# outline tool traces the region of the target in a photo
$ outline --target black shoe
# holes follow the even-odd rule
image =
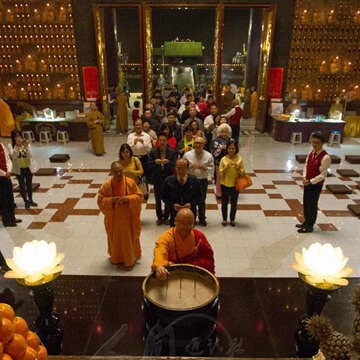
[[[199,220],[199,224],[200,224],[205,227],[206,225],[207,227],[207,222],[204,218],[203,220]]]
[[[233,227],[235,227],[235,221],[230,221],[230,225]]]
[[[157,219],[156,223],[158,226],[162,225],[162,219]]]
[[[15,221],[13,222],[17,223],[21,223],[22,221],[22,219],[15,219]]]
[[[305,228],[300,228],[298,231],[298,233],[311,233],[313,232],[313,228],[311,227],[303,227]]]
[[[306,227],[306,224],[304,223],[300,224],[296,224],[296,226],[295,224],[296,228],[302,228]]]
[[[225,220],[223,221],[222,222],[222,226],[225,227],[227,226],[227,221]]]
[[[3,223],[4,227],[15,227],[18,225],[14,222],[10,222],[12,223],[4,224]]]
[[[30,200],[27,202],[31,205],[30,206],[34,207],[38,207],[38,204],[33,201],[34,200]]]
[[[26,201],[25,204],[25,209],[30,209],[30,205],[29,201]]]

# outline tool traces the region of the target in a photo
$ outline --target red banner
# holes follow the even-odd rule
[[[83,79],[84,83],[85,97],[87,101],[95,101],[100,98],[99,97],[99,93],[98,76],[97,67],[92,67],[88,66],[90,67],[83,67]]]
[[[269,84],[268,91],[268,98],[270,99],[277,98],[281,98],[282,94],[283,73],[284,69],[282,68],[270,68],[269,78],[268,83]]]

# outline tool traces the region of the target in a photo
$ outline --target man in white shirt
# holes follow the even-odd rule
[[[189,174],[196,176],[200,183],[201,191],[201,198],[200,202],[198,206],[199,217],[199,221],[201,225],[205,226],[207,225],[205,213],[206,205],[205,203],[207,194],[208,182],[208,176],[214,173],[214,162],[212,154],[204,150],[205,143],[204,139],[200,137],[196,137],[194,141],[194,149],[186,153],[184,157],[189,163]]]
[[[4,145],[0,142],[0,208],[2,216],[2,220],[4,227],[16,227],[22,220],[15,218],[14,207],[14,200],[12,184],[11,180],[12,162],[6,149]]]
[[[312,141],[313,150],[309,154],[306,161],[303,173],[303,179],[302,181],[304,186],[303,205],[305,223],[295,225],[299,228],[298,233],[311,233],[313,230],[313,226],[316,221],[318,209],[318,202],[325,179],[327,175],[327,172],[331,164],[331,159],[327,152],[323,148],[323,146],[325,139],[322,134],[314,134]]]
[[[148,156],[152,148],[152,144],[151,139],[149,135],[143,131],[143,124],[142,120],[138,119],[135,123],[135,132],[128,135],[127,142],[133,151],[134,156],[137,156],[140,160],[144,170],[144,174],[147,179],[149,179],[149,171],[147,163],[148,163]]]

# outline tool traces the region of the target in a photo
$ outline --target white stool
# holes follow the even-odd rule
[[[58,130],[57,135],[57,143],[63,142],[61,143],[65,144],[69,142],[69,137],[67,131],[62,131]]]
[[[341,133],[338,131],[332,131],[329,138],[329,146],[340,146],[341,138]]]
[[[293,132],[291,136],[291,137],[290,141],[292,145],[298,144],[302,144],[302,132]]]
[[[52,138],[50,132],[46,130],[42,131],[41,130],[39,134],[40,136],[40,143],[44,143],[49,144],[51,141],[52,143]]]
[[[32,143],[36,141],[35,138],[33,131],[24,131],[22,132],[24,139],[31,141],[29,142]]]

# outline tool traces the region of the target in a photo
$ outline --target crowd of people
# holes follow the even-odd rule
[[[230,219],[230,226],[235,226],[235,219],[239,192],[235,188],[236,179],[245,175],[243,162],[239,153],[238,141],[239,137],[242,112],[238,99],[234,98],[232,102],[232,108],[222,115],[212,95],[206,94],[205,87],[199,87],[195,93],[189,88],[184,89],[183,96],[176,92],[169,93],[167,101],[162,97],[161,92],[156,90],[151,98],[151,103],[146,104],[144,113],[139,112],[139,102],[135,103],[133,113],[134,131],[128,135],[126,143],[121,146],[118,161],[122,165],[124,174],[135,181],[143,191],[143,195],[147,195],[149,189],[148,184],[153,184],[154,188],[156,207],[157,225],[166,224],[173,226],[177,212],[183,208],[190,208],[201,226],[207,226],[206,215],[206,200],[208,185],[208,179],[214,177],[216,186],[216,195],[218,199],[222,199],[222,226],[226,227]],[[228,217],[227,205],[230,201],[231,205],[230,217]]]

